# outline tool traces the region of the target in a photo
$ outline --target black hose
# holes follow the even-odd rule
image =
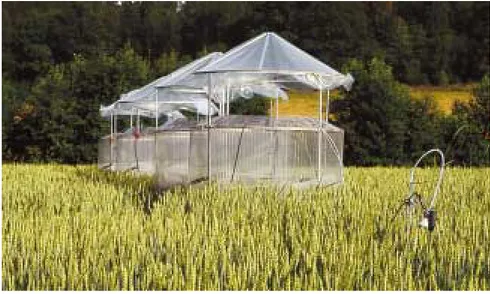
[[[240,150],[242,142],[243,135],[245,127],[246,126],[242,127],[241,135],[240,136],[239,141],[235,158],[233,170],[230,182],[233,182],[238,160]]]

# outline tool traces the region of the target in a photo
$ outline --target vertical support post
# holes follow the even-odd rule
[[[323,97],[322,90],[320,87],[319,94],[319,125],[320,129],[322,127],[323,117],[322,108],[323,110]]]
[[[220,107],[219,110],[220,108],[220,116],[224,116],[225,109],[226,93],[226,87],[223,88],[222,96],[219,103]]]
[[[270,116],[272,119],[273,113],[273,99],[271,99],[270,102]]]
[[[113,135],[114,119],[113,110],[111,111],[110,122],[110,129],[111,139]]]
[[[323,101],[322,92],[322,88],[320,84],[319,85],[319,120],[318,139],[318,160],[317,165],[318,163],[317,170],[317,178],[319,183],[321,180],[321,155],[322,151],[321,149],[322,143],[321,145],[322,136],[322,132],[321,134],[323,121],[322,116],[322,99]]]
[[[157,88],[155,96],[155,127],[157,130],[158,126],[158,119],[159,113],[158,96],[158,88]]]
[[[154,159],[154,169],[155,167],[154,175],[156,175],[157,180],[159,180],[158,167],[158,145],[157,140],[158,120],[159,114],[158,95],[158,88],[156,88],[155,97],[155,123],[154,142],[154,156],[153,161]]]
[[[130,121],[130,128],[133,129],[133,108],[131,108]]]
[[[137,124],[136,122],[137,126],[137,131],[139,132],[141,128],[140,122],[140,118],[139,109],[137,109]]]
[[[117,112],[114,116],[114,132],[117,137],[117,131],[118,133],[117,126]]]
[[[210,109],[212,90],[212,84],[211,75],[212,74],[208,73],[208,96],[207,117],[208,137],[207,144],[208,154],[207,158],[208,164],[207,169],[208,183],[210,183],[211,179],[211,144],[210,139],[211,135],[210,131],[211,125],[211,116]]]
[[[118,161],[117,154],[117,150],[119,146],[118,147],[117,136],[118,132],[117,127],[117,112],[114,116],[114,140],[114,144],[116,151],[115,161],[114,159],[116,166],[117,164],[117,159]],[[119,109],[119,104],[116,104],[116,109]]]
[[[227,81],[227,89],[226,106],[226,115],[229,116],[230,114],[230,102],[232,93],[229,78]]]
[[[276,89],[276,119],[280,118],[279,117],[279,91],[277,87]]]
[[[227,103],[228,89],[226,85],[224,87],[222,103],[222,115],[225,116],[227,115]]]
[[[113,147],[114,133],[113,135],[114,119],[113,110],[111,110],[110,123],[110,136],[109,140],[110,150],[110,165],[111,171],[113,168]]]
[[[328,125],[329,115],[329,107],[330,93],[330,89],[327,89],[327,99],[325,107],[326,108],[325,113],[325,120],[327,123]]]

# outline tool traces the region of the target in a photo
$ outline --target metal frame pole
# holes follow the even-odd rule
[[[139,132],[141,128],[140,122],[140,118],[139,109],[137,109],[137,131]]]
[[[210,140],[211,132],[210,134],[211,121],[210,106],[211,102],[212,88],[212,83],[211,74],[208,73],[208,95],[207,118],[208,138],[207,142],[208,156],[208,183],[212,182],[211,181],[211,145]]]
[[[226,87],[223,88],[222,98],[221,98],[219,103],[220,107],[219,109],[221,111],[219,112],[220,116],[224,116],[225,109],[226,91]]]
[[[114,132],[116,135],[117,137],[117,112],[114,116]],[[118,103],[117,105],[116,103],[116,108],[119,109]]]
[[[118,132],[117,127],[117,112],[114,116],[114,145],[116,150],[115,159],[115,164],[117,164],[117,151],[118,147],[117,136]],[[119,104],[116,104],[116,109],[119,109]]]
[[[109,139],[110,151],[110,163],[111,171],[113,168],[113,144],[114,136],[113,132],[114,124],[114,117],[113,110],[111,110],[110,123],[110,135]]]
[[[159,114],[158,111],[159,113],[158,98],[158,89],[157,87],[155,94],[156,92],[155,97],[155,128],[158,129],[158,118]]]
[[[133,129],[133,112],[134,108],[131,108],[130,121],[130,128]]]
[[[279,117],[279,90],[280,89],[276,88],[276,119],[280,118]]]
[[[158,88],[156,88],[155,97],[155,123],[154,142],[154,162],[155,170],[154,175],[156,175],[157,180],[158,178],[158,145],[157,140],[158,120],[159,114],[158,95]]]
[[[229,116],[230,114],[230,103],[232,96],[232,92],[230,82],[228,78],[227,83],[227,89],[226,106],[226,115]]]
[[[329,107],[330,93],[330,89],[327,89],[327,99],[325,107],[326,108],[325,113],[325,120],[328,124],[329,120]]]
[[[323,122],[322,113],[322,99],[323,101],[322,92],[322,88],[320,84],[319,85],[319,120],[318,139],[318,157],[317,176],[319,183],[321,180],[321,145],[322,147],[321,140],[322,136],[321,135],[322,126]]]

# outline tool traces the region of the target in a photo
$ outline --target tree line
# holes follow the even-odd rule
[[[488,79],[482,78],[489,72],[490,41],[489,2],[184,2],[10,2],[2,4],[2,83],[3,160],[78,162],[94,162],[96,155],[98,138],[107,131],[107,124],[98,114],[99,105],[112,103],[120,94],[145,84],[208,52],[224,51],[264,31],[274,31],[334,68],[353,71],[357,81],[353,91],[333,104],[338,113],[338,124],[346,130],[346,162],[352,164],[405,164],[422,149],[430,145],[449,145],[453,134],[463,122],[469,121],[474,129],[471,133],[481,154],[485,154],[485,141],[475,135],[488,129],[485,104],[488,98]],[[426,84],[443,85],[478,81],[480,90],[475,90],[473,105],[456,105],[453,116],[445,117],[438,113],[431,99],[411,103],[402,83],[414,85]],[[475,163],[481,157],[464,148],[459,148],[461,162]],[[388,114],[378,122],[376,112]],[[361,122],[374,120],[367,128]]]

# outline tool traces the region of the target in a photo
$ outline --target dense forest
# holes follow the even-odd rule
[[[28,161],[95,162],[98,138],[107,130],[107,123],[99,117],[99,105],[112,103],[123,93],[147,83],[208,52],[224,51],[264,31],[274,31],[336,69],[353,72],[356,82],[354,90],[332,105],[337,114],[339,125],[346,129],[346,163],[351,164],[405,164],[423,149],[434,146],[448,147],[457,141],[460,164],[477,164],[490,161],[488,152],[489,122],[488,73],[490,69],[490,2],[8,2],[2,4],[2,160]],[[452,116],[446,117],[436,112],[429,98],[421,102],[411,102],[404,85],[443,85],[475,82],[474,101],[468,105],[456,105]],[[460,143],[452,137],[458,128],[466,124],[470,125],[467,138]],[[359,121],[370,117],[372,129],[361,128]]]

